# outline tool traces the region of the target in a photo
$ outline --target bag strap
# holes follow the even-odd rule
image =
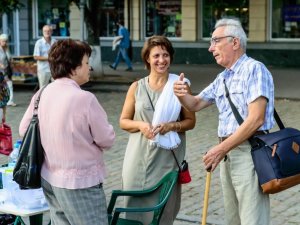
[[[42,92],[43,92],[47,85],[46,85],[43,87],[42,88],[39,93],[34,103],[34,111],[33,115],[37,115],[39,103]]]
[[[244,121],[237,109],[232,101],[230,96],[229,91],[226,84],[225,79],[223,81],[225,88],[226,97],[228,100],[231,107],[233,113],[239,125],[241,125]],[[282,122],[275,108],[274,109],[274,116],[277,123],[280,129],[284,129],[285,127]],[[257,144],[252,135],[248,140],[251,146],[253,147],[257,146]]]

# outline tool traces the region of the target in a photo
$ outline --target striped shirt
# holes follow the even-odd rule
[[[237,109],[244,120],[248,115],[248,105],[259,97],[263,96],[268,100],[265,117],[265,123],[257,130],[270,130],[274,125],[274,119],[273,115],[274,107],[274,87],[272,75],[265,66],[264,64],[251,58],[244,54],[230,69],[226,69],[218,75],[216,79],[199,94],[199,97],[206,101],[216,104],[219,114],[218,137],[225,137],[230,135],[235,132],[239,125],[232,111],[228,100],[226,97],[224,83],[223,84],[224,79],[229,90],[230,96]]]

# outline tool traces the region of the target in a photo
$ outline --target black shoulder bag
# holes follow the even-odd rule
[[[40,175],[42,165],[44,160],[44,151],[43,147],[41,143],[39,126],[38,113],[38,107],[41,95],[46,86],[44,86],[40,92],[34,104],[34,111],[33,116],[25,134],[23,138],[18,159],[15,167],[13,171],[13,180],[20,185],[20,188],[36,189],[41,187],[41,173]]]
[[[253,136],[248,139],[251,146],[251,153],[255,169],[258,176],[259,183],[264,193],[274,194],[294,186],[300,183],[300,131],[294,128],[285,128],[280,118],[275,109],[274,110],[274,116],[280,130],[266,134]],[[232,110],[240,126],[244,121],[235,106],[231,100],[228,89],[224,79],[225,91]]]

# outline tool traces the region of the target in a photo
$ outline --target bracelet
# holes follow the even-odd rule
[[[181,124],[180,122],[177,122],[175,123],[176,127],[175,125],[176,129],[176,133],[177,132],[181,131],[181,127],[182,129]]]

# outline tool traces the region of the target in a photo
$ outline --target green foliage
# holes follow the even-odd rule
[[[18,0],[0,0],[0,15],[2,15],[4,13],[9,13],[17,9],[19,9],[25,6]]]

